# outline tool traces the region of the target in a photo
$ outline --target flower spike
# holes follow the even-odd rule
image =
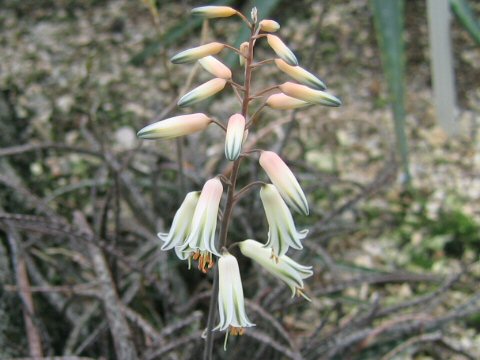
[[[306,86],[290,82],[286,82],[280,85],[279,84],[279,89],[285,94],[292,97],[305,101],[312,103],[324,105],[326,106],[337,107],[341,105],[341,101],[334,96],[324,91],[312,89]]]
[[[164,243],[161,249],[164,250],[168,250],[183,244],[188,234],[193,214],[201,192],[189,192],[186,196],[182,204],[176,213],[169,231],[168,233],[158,233],[157,235]]]
[[[293,53],[284,43],[278,36],[269,34],[267,36],[267,41],[269,45],[280,58],[282,59],[288,64],[292,66],[297,66],[298,62],[294,54]]]
[[[218,78],[227,79],[227,80],[232,78],[232,73],[230,69],[221,62],[212,56],[207,56],[202,58],[198,61],[203,68],[207,71],[213,75]]]
[[[273,109],[284,110],[294,109],[312,105],[312,104],[286,95],[282,93],[276,93],[278,94],[273,94],[269,96],[266,100],[266,105]]]
[[[213,55],[219,53],[225,46],[224,44],[217,42],[212,42],[207,44],[185,50],[177,54],[170,59],[171,62],[175,64],[179,64],[193,62],[204,57],[209,55]]]
[[[180,252],[190,254],[195,260],[199,259],[199,269],[205,272],[208,270],[204,267],[208,264],[209,269],[213,264],[212,253],[218,256],[220,255],[215,247],[215,236],[219,205],[223,191],[223,187],[221,182],[218,178],[214,178],[207,181],[204,185],[192,217],[190,229],[188,236],[184,243],[178,250]]]
[[[245,129],[245,123],[246,121],[243,115],[239,114],[235,114],[230,117],[227,128],[225,144],[225,154],[227,159],[231,161],[235,161],[239,156],[241,152],[242,148],[242,144],[244,139]]]
[[[219,315],[220,319],[219,324],[212,330],[219,330],[221,331],[229,329],[232,335],[242,335],[247,327],[256,326],[248,318],[246,314],[244,303],[243,289],[240,274],[238,263],[235,257],[225,250],[218,262],[219,279],[218,302]]]
[[[303,293],[304,283],[303,285],[303,280],[313,275],[312,267],[299,264],[286,255],[279,256],[276,262],[271,260],[271,250],[267,248],[261,243],[250,239],[248,239],[239,243],[240,249],[243,255],[252,259],[260,265],[271,274],[283,281],[289,286],[292,292],[292,297],[299,295],[304,296],[308,301],[309,299]]]
[[[194,133],[205,129],[212,121],[209,117],[202,113],[193,113],[195,114],[183,115],[174,117],[159,121],[142,128],[137,134],[138,137],[145,139],[169,139]]]
[[[276,32],[279,28],[280,30],[280,24],[273,20],[267,19],[263,19],[265,20],[260,21],[259,26],[261,31],[270,32]]]
[[[191,10],[191,13],[194,15],[202,16],[202,17],[211,19],[212,18],[220,18],[229,17],[234,15],[238,12],[236,10],[230,7],[226,6],[201,6],[203,7],[198,7]]]
[[[214,95],[222,90],[225,86],[227,81],[224,79],[218,78],[210,80],[194,89],[189,92],[180,98],[177,104],[181,107],[186,107],[206,99]]]
[[[262,151],[259,160],[260,165],[264,169],[268,176],[287,204],[291,206],[296,211],[305,215],[309,215],[309,209],[307,201],[303,191],[293,173],[285,163],[275,152],[269,151]]]
[[[297,231],[291,214],[287,206],[275,186],[271,184],[267,184],[262,186],[260,191],[260,195],[267,219],[269,227],[268,236],[268,240],[264,247],[270,247],[272,250],[272,256],[275,260],[286,253],[289,247],[292,247],[298,250],[302,249],[303,247],[300,240],[305,238],[308,232],[308,230]]]
[[[275,63],[278,68],[285,73],[301,83],[305,85],[313,87],[320,90],[326,90],[326,85],[319,79],[316,76],[304,69],[299,66],[291,66],[287,64],[284,60],[280,59],[275,59]]]

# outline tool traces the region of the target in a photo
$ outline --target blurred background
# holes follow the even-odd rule
[[[243,1],[226,0],[214,3],[231,6],[247,14],[257,5],[260,18],[272,18],[282,25],[278,34],[296,54],[302,66],[319,76],[343,103],[340,108],[310,107],[296,111],[265,110],[256,131],[250,133],[247,147],[269,149],[280,153],[301,181],[312,210],[309,217],[294,216],[298,228],[310,228],[304,251],[291,254],[295,261],[313,265],[316,275],[306,281],[306,292],[313,300],[291,299],[289,289],[243,257],[239,258],[249,317],[258,325],[239,338],[230,338],[228,352],[223,352],[223,333],[215,338],[214,359],[480,359],[480,262],[480,133],[480,2],[472,0],[401,0]],[[220,19],[203,26],[201,19],[190,17],[190,9],[209,2],[145,0],[55,0],[27,1],[3,0],[0,13],[0,358],[117,359],[201,359],[212,279],[178,261],[173,253],[160,252],[156,233],[166,231],[187,191],[200,190],[206,180],[228,168],[224,155],[224,134],[216,127],[178,140],[138,141],[136,131],[157,120],[185,113],[204,112],[224,121],[239,108],[231,88],[184,111],[175,107],[178,96],[210,78],[193,64],[175,66],[168,61],[173,54],[210,40],[239,45],[249,33],[239,19]],[[231,242],[250,238],[266,242],[267,226],[257,192],[253,192],[235,208],[230,233]],[[289,80],[271,64],[254,75],[254,86],[258,89]],[[265,177],[254,158],[243,162],[239,183]],[[237,57],[223,51],[219,57],[240,75]],[[260,42],[255,54],[257,60],[271,57],[273,52]]]

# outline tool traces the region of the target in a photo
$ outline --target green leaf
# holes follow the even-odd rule
[[[374,17],[377,39],[380,49],[383,68],[387,79],[394,118],[395,132],[398,150],[402,161],[404,180],[408,184],[410,180],[410,176],[408,160],[408,148],[405,129],[405,63],[405,54],[403,37],[404,25],[404,0],[370,0],[370,4]]]
[[[463,26],[470,34],[477,44],[480,45],[480,21],[477,20],[474,13],[467,0],[450,0],[450,4],[453,11]]]

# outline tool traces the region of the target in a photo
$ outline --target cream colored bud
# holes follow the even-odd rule
[[[278,68],[285,73],[301,83],[305,85],[313,87],[320,90],[325,90],[326,88],[325,84],[313,74],[304,69],[299,66],[292,66],[287,64],[284,60],[280,59],[275,59],[275,63]]]
[[[280,90],[287,95],[298,99],[312,103],[324,105],[326,106],[337,107],[341,105],[341,101],[334,96],[326,92],[319,90],[315,90],[303,85],[298,84],[290,82],[286,82],[278,86]]]
[[[241,66],[244,66],[246,58],[248,57],[249,48],[249,44],[248,42],[244,42],[240,45],[239,50],[241,54],[240,56],[239,54],[239,62]]]
[[[177,54],[170,59],[172,63],[177,64],[192,62],[207,56],[216,54],[220,52],[225,46],[224,44],[217,42],[212,42],[207,44],[185,50]]]
[[[191,14],[201,16],[205,18],[220,18],[229,17],[234,15],[238,12],[236,10],[230,7],[226,6],[201,6],[203,7],[199,7],[192,9]]]
[[[290,65],[294,66],[298,66],[298,62],[295,56],[292,51],[288,48],[278,36],[269,34],[267,36],[267,41],[269,45],[280,58]]]
[[[234,114],[229,119],[227,128],[225,144],[225,154],[227,159],[231,161],[237,160],[241,152],[244,138],[245,134],[245,125],[246,121],[243,115],[239,114]]]
[[[275,32],[280,28],[280,24],[273,20],[267,19],[263,19],[265,20],[260,21],[259,26],[260,26],[260,30],[267,32]]]
[[[202,113],[195,113],[193,114],[183,115],[170,118],[156,122],[145,127],[138,132],[137,136],[144,139],[168,139],[191,134],[205,129],[212,121],[209,117]]]
[[[199,60],[200,65],[207,71],[213,75],[218,78],[227,79],[231,79],[232,75],[232,73],[230,69],[225,65],[214,57],[212,56],[207,56]]]
[[[221,91],[225,87],[226,83],[226,79],[215,78],[203,84],[192,90],[180,98],[177,104],[178,106],[183,107],[188,106],[201,101],[210,97]]]
[[[312,104],[286,95],[282,93],[276,93],[278,94],[273,94],[268,97],[266,101],[266,105],[274,109],[282,110],[286,110],[299,108],[307,106]]]

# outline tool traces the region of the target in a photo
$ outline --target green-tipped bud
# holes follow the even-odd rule
[[[284,60],[280,59],[275,59],[275,63],[278,68],[282,71],[301,83],[305,85],[313,87],[320,90],[326,90],[326,85],[319,79],[316,76],[304,69],[299,66],[292,66],[287,64]]]
[[[230,7],[226,6],[201,6],[203,7],[199,7],[192,9],[191,13],[194,15],[197,15],[202,17],[211,19],[212,18],[220,18],[229,17],[234,15],[238,12],[236,10]]]
[[[286,110],[299,108],[307,106],[312,104],[308,102],[291,97],[286,95],[282,93],[276,93],[278,94],[273,94],[268,97],[266,101],[266,105],[274,109],[282,110]]]
[[[170,59],[172,63],[177,64],[192,62],[207,56],[216,54],[220,52],[225,46],[224,44],[217,42],[212,42],[207,44],[185,50],[177,54]]]
[[[241,152],[245,134],[245,125],[246,121],[243,115],[239,114],[234,114],[229,119],[227,128],[225,144],[225,154],[227,159],[231,161],[237,160]]]
[[[278,36],[269,34],[267,36],[267,41],[269,45],[274,51],[277,55],[278,56],[288,64],[292,66],[297,66],[298,62],[295,56],[292,51],[288,48]]]
[[[260,30],[266,32],[276,32],[279,28],[280,30],[280,24],[273,20],[267,19],[263,19],[265,20],[260,21],[259,26],[260,26]]]
[[[341,101],[336,97],[326,92],[319,90],[315,90],[303,85],[298,84],[290,82],[286,82],[278,86],[282,92],[287,95],[307,102],[324,105],[326,106],[337,107],[341,105]]]
[[[214,57],[212,56],[207,56],[199,60],[200,65],[207,71],[213,75],[218,78],[227,79],[231,79],[232,77],[232,73],[230,69],[221,62]]]
[[[177,104],[177,105],[181,107],[185,107],[196,103],[208,98],[221,91],[225,87],[227,80],[219,78],[215,78],[199,86],[181,97]]]
[[[211,119],[203,113],[195,113],[193,114],[183,115],[170,118],[156,122],[145,127],[138,132],[137,136],[144,139],[168,139],[191,134],[203,130],[211,123]]]

